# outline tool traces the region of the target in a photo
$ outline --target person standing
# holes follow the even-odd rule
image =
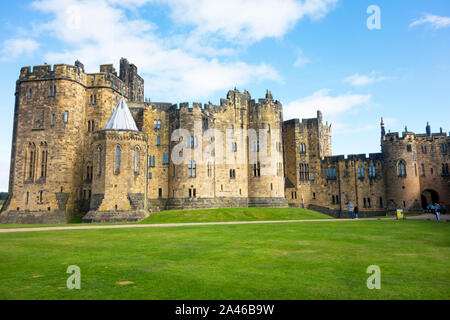
[[[350,203],[348,206],[348,213],[349,219],[353,219],[353,212],[354,208],[352,204]]]
[[[359,210],[358,206],[355,206],[354,209],[354,213],[355,219],[359,219],[359,215],[357,214],[359,214]]]

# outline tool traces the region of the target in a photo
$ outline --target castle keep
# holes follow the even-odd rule
[[[289,205],[310,208],[338,217],[346,215],[348,204],[358,205],[363,215],[377,215],[403,208],[415,213],[433,202],[449,204],[450,197],[449,150],[450,138],[445,132],[432,133],[428,124],[425,134],[403,133],[387,133],[381,122],[381,153],[367,155],[332,156],[331,125],[324,123],[320,111],[314,119],[283,121],[282,106],[268,91],[264,99],[254,100],[247,91],[231,90],[219,105],[194,103],[156,103],[144,99],[144,80],[137,74],[137,67],[121,58],[119,74],[112,65],[101,65],[99,73],[89,74],[85,72],[83,64],[23,67],[16,85],[14,122],[8,198],[0,215],[0,223],[63,223],[76,214],[82,214],[84,222],[125,221],[139,221],[150,213],[170,209],[262,206],[277,207]],[[264,161],[262,154],[267,154],[271,161]],[[211,142],[217,146],[210,149]]]

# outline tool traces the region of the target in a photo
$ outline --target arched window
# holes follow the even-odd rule
[[[136,147],[134,150],[134,173],[137,174],[138,174],[139,168],[139,149]]]
[[[115,173],[118,174],[120,173],[120,168],[121,154],[121,150],[120,146],[117,146],[115,152]]]
[[[398,177],[406,177],[406,165],[405,161],[401,160],[400,162],[399,160],[397,167],[397,171]]]

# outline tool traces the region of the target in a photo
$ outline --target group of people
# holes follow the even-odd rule
[[[442,213],[443,214],[447,212],[447,208],[443,205],[436,203],[435,204],[431,203],[428,207],[428,210],[432,213],[436,215],[437,221],[440,221],[440,217]]]
[[[359,219],[359,209],[357,205],[355,206],[354,206],[351,204],[349,204],[348,207],[348,211],[349,219]]]

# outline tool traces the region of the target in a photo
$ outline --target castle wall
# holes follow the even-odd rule
[[[264,99],[252,100],[249,93],[231,89],[219,105],[155,103],[144,101],[144,81],[137,73],[137,67],[122,58],[118,74],[112,65],[101,65],[99,73],[87,74],[79,61],[74,66],[66,65],[23,67],[17,82],[9,193],[5,214],[0,215],[0,223],[57,223],[66,221],[73,214],[86,214],[86,222],[137,221],[151,212],[167,209],[261,206],[286,206],[309,207],[337,217],[346,216],[348,204],[358,205],[362,215],[377,215],[403,208],[410,212],[417,212],[425,202],[436,201],[449,204],[449,137],[444,133],[432,134],[427,126],[427,134],[403,133],[402,138],[396,133],[386,134],[382,122],[382,153],[366,155],[332,156],[331,125],[324,124],[320,111],[314,119],[283,121],[282,106],[268,91]],[[126,99],[139,131],[102,130],[123,94]],[[173,157],[180,143],[184,146],[182,156],[186,157],[183,163],[175,165]],[[170,141],[176,129],[184,129],[184,136],[177,141]],[[120,173],[115,166],[117,145],[121,151]],[[213,151],[211,157],[205,157],[212,144],[218,146],[221,141],[223,146]],[[399,175],[399,162],[405,163],[405,174]],[[134,154],[137,147],[138,154],[136,171]],[[208,129],[214,129],[214,135],[207,136]],[[265,153],[271,161],[265,162]]]

